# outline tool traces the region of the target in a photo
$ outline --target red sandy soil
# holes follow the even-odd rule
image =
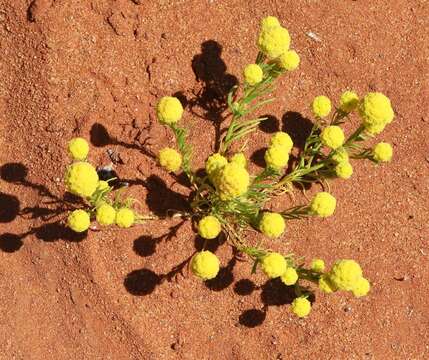
[[[429,359],[429,272],[428,267],[429,149],[428,46],[429,10],[427,1],[336,1],[140,0],[0,0],[0,204],[0,359],[386,359]],[[283,241],[268,243],[275,250],[324,259],[330,264],[337,258],[353,258],[360,262],[373,287],[369,296],[359,300],[347,294],[324,295],[317,292],[312,314],[307,319],[298,319],[289,311],[290,298],[276,282],[267,282],[262,274],[251,276],[249,262],[232,260],[232,249],[226,244],[211,244],[224,265],[218,280],[204,285],[188,272],[185,262],[201,245],[189,225],[177,221],[160,221],[124,230],[91,231],[85,238],[74,235],[62,225],[63,172],[69,160],[64,147],[69,139],[77,134],[93,141],[90,159],[95,165],[109,164],[108,149],[115,150],[120,160],[115,169],[119,177],[130,182],[130,194],[142,201],[142,211],[158,213],[183,206],[186,188],[159,168],[151,156],[164,145],[174,145],[172,134],[156,122],[153,109],[159,97],[179,92],[188,105],[183,122],[188,129],[195,149],[194,165],[199,167],[212,149],[207,138],[215,138],[214,124],[197,116],[207,113],[213,120],[222,110],[222,101],[207,103],[213,96],[222,97],[221,89],[240,77],[242,67],[256,57],[255,39],[262,16],[276,15],[291,33],[294,48],[302,55],[300,69],[282,78],[276,92],[277,102],[263,110],[272,117],[268,125],[252,136],[246,151],[249,156],[265,145],[272,131],[282,127],[298,138],[308,124],[310,100],[321,93],[337,100],[342,91],[350,87],[361,94],[376,90],[390,96],[397,116],[380,138],[394,144],[394,162],[380,167],[368,162],[358,162],[351,180],[332,182],[332,191],[339,200],[336,216],[325,220],[313,219],[291,223]],[[319,41],[306,35],[315,32]]]

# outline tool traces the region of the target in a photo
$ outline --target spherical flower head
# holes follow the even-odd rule
[[[295,269],[291,267],[288,267],[285,272],[281,277],[281,281],[286,285],[289,286],[293,285],[297,282],[298,278],[298,275]]]
[[[374,147],[373,152],[373,159],[378,162],[390,162],[392,158],[393,152],[392,146],[389,143],[381,142]]]
[[[99,180],[96,191],[102,191],[108,189],[110,187],[108,182],[103,180]]]
[[[75,162],[68,167],[66,172],[65,179],[66,184],[68,191],[76,195],[83,197],[89,197],[96,191],[98,184],[99,178],[97,172],[94,167],[90,164],[86,162]]]
[[[273,146],[270,146],[266,151],[264,157],[267,167],[269,167],[280,170],[286,166],[287,166],[289,159],[289,153],[288,153],[286,148],[281,146],[275,146],[277,145]]]
[[[234,154],[230,160],[231,163],[236,163],[236,164],[241,166],[245,168],[246,168],[247,164],[247,160],[244,154],[240,152],[241,153],[236,153],[235,156]]]
[[[263,80],[263,71],[261,67],[259,65],[255,64],[250,64],[245,67],[243,72],[245,81],[250,85],[253,86],[259,83]]]
[[[357,282],[352,290],[354,296],[357,297],[362,297],[367,295],[370,290],[371,287],[369,281],[363,277],[361,277]]]
[[[86,159],[89,151],[89,146],[86,140],[80,137],[76,137],[76,138],[71,139],[68,144],[68,149],[69,153],[73,159],[74,160],[82,161]]]
[[[361,268],[357,262],[353,260],[346,260],[338,260],[331,269],[329,278],[332,283],[340,290],[344,290],[349,291],[353,290],[358,282],[362,276],[362,272]]]
[[[316,272],[320,272],[320,273],[324,271],[325,269],[325,264],[324,260],[320,259],[313,259],[311,263],[311,270],[315,271]]]
[[[220,263],[218,258],[211,252],[206,250],[206,251],[199,252],[192,258],[191,263],[191,269],[193,274],[197,276],[203,280],[208,280],[212,279],[216,277],[219,271]]]
[[[359,103],[359,98],[357,94],[355,92],[351,91],[346,91],[341,95],[340,100],[340,110],[341,110],[345,113],[349,113],[356,109]]]
[[[285,229],[285,220],[281,215],[277,213],[265,212],[262,216],[259,223],[259,228],[262,233],[268,237],[272,238],[276,238],[282,235]]]
[[[279,57],[278,61],[278,65],[283,69],[288,71],[292,71],[298,68],[298,67],[300,63],[300,58],[296,51],[292,50],[288,50]]]
[[[134,224],[135,219],[135,215],[133,211],[131,209],[127,208],[121,208],[116,212],[116,216],[115,221],[116,225],[122,228],[128,228],[132,225]]]
[[[312,103],[312,110],[315,116],[322,118],[326,117],[330,112],[331,110],[331,102],[329,98],[325,96],[322,95],[320,96],[315,97]]]
[[[175,149],[169,148],[165,148],[159,151],[159,161],[160,165],[170,172],[174,172],[178,171],[181,167],[182,163],[182,158],[181,154],[176,151]]]
[[[212,177],[228,163],[228,161],[225,157],[218,153],[217,153],[210,155],[205,164],[205,169],[210,178],[211,177]]]
[[[288,30],[282,27],[277,25],[278,26],[266,26],[262,27],[258,40],[258,46],[261,51],[270,58],[273,59],[278,57],[289,49],[290,41],[290,36]]]
[[[330,126],[328,126],[322,130],[320,137],[322,142],[325,146],[327,146],[332,149],[336,149],[342,146],[344,142],[345,138],[343,130],[338,126],[334,125]]]
[[[96,214],[96,219],[99,224],[104,226],[111,225],[115,222],[116,216],[116,210],[110,205],[106,203],[105,203],[97,207]]]
[[[176,97],[165,96],[158,102],[157,107],[157,116],[160,122],[166,124],[171,125],[177,123],[181,118],[183,114],[183,107],[180,101]]]
[[[284,132],[278,131],[280,132],[277,132],[271,137],[270,142],[270,147],[275,146],[283,147],[288,154],[292,150],[293,144],[292,137],[291,139],[290,135]]]
[[[80,209],[78,210],[74,210],[68,217],[68,226],[74,231],[79,233],[85,231],[89,228],[90,224],[90,217],[88,213],[85,211]]]
[[[262,269],[266,275],[270,278],[276,278],[282,276],[286,272],[287,268],[287,263],[283,255],[275,252],[271,252],[264,256],[261,260],[261,265]]]
[[[353,168],[351,164],[348,162],[340,162],[342,163],[338,163],[335,168],[335,172],[338,177],[344,179],[348,179],[352,176],[353,172]]]
[[[311,309],[311,304],[309,300],[307,298],[303,297],[299,297],[294,299],[291,305],[291,309],[294,314],[301,318],[306,316],[310,313]]]
[[[204,217],[199,221],[198,226],[198,232],[200,236],[206,239],[213,239],[217,237],[221,231],[221,224],[217,218],[213,216],[209,215]]]
[[[267,16],[261,20],[261,28],[265,28],[270,27],[280,26],[280,22],[279,21],[276,17],[272,16]]]
[[[347,150],[342,147],[338,148],[337,148],[332,156],[332,160],[339,164],[340,163],[345,162],[349,162],[349,156],[347,152]]]
[[[220,170],[219,175],[216,180],[217,189],[222,200],[229,200],[237,197],[242,195],[246,193],[248,189],[250,181],[250,176],[246,169],[239,165],[235,163],[228,163]]]
[[[376,123],[372,124],[364,124],[366,133],[373,136],[380,134],[385,128],[386,124],[384,123]]]
[[[318,192],[313,198],[310,204],[310,208],[312,213],[321,217],[327,217],[332,216],[334,212],[336,207],[336,199],[330,194],[326,192]]]
[[[330,279],[329,274],[324,274],[320,277],[319,282],[319,289],[324,292],[327,293],[332,293],[338,290],[338,288],[332,282]]]
[[[381,126],[381,124],[385,125],[392,122],[394,117],[394,113],[389,98],[383,94],[378,92],[373,92],[366,95],[361,103],[359,108],[359,112],[363,120],[365,127],[369,126],[369,127],[377,125]]]

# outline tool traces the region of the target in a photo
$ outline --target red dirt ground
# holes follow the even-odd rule
[[[429,359],[429,272],[428,267],[429,129],[428,65],[429,53],[429,3],[425,1],[281,1],[161,0],[157,1],[117,0],[0,0],[0,162],[1,166],[0,195],[0,359],[408,359]],[[278,251],[323,258],[330,264],[337,258],[353,258],[360,262],[374,286],[369,296],[360,300],[346,294],[325,295],[317,293],[313,311],[307,319],[298,319],[289,312],[288,298],[274,282],[266,283],[262,275],[250,276],[250,263],[231,261],[232,251],[226,244],[218,247],[217,253],[225,267],[218,280],[205,285],[188,273],[186,266],[173,271],[201,246],[188,223],[181,226],[179,221],[159,221],[119,232],[114,230],[93,231],[84,239],[72,234],[60,224],[64,214],[55,214],[64,191],[62,176],[68,160],[65,147],[69,138],[79,135],[92,140],[91,160],[98,165],[108,164],[107,148],[118,151],[121,162],[115,169],[120,178],[130,181],[130,193],[142,200],[144,211],[160,212],[182,206],[185,188],[156,166],[151,155],[167,144],[173,144],[172,134],[155,122],[153,107],[159,97],[180,92],[193,106],[188,106],[183,122],[189,128],[196,155],[194,162],[199,167],[212,149],[206,138],[216,136],[211,123],[196,114],[215,116],[223,109],[218,103],[206,104],[215,84],[231,82],[258,52],[254,45],[260,19],[269,14],[277,16],[291,33],[294,48],[301,54],[301,68],[281,79],[276,92],[277,101],[263,112],[273,116],[265,130],[252,136],[247,151],[249,156],[265,145],[270,132],[280,127],[300,135],[311,116],[307,105],[315,95],[324,94],[336,100],[344,89],[351,88],[362,94],[375,89],[390,96],[396,113],[395,121],[380,137],[394,144],[394,162],[378,167],[368,162],[358,162],[352,180],[332,182],[332,190],[340,202],[335,216],[326,220],[312,219],[290,224],[283,242],[269,244]],[[169,238],[163,237],[173,225],[178,225]],[[306,34],[311,31],[319,37],[318,42]]]

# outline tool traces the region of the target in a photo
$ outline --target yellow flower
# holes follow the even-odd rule
[[[321,259],[313,259],[311,263],[311,269],[316,272],[323,272],[325,269],[325,264],[323,260]]]
[[[68,167],[66,172],[65,179],[66,184],[68,191],[76,195],[83,197],[90,197],[94,193],[97,188],[99,179],[98,175],[94,167],[90,164],[86,162],[75,162]]]
[[[270,147],[276,146],[283,147],[287,153],[291,153],[289,152],[291,151],[293,146],[293,142],[291,138],[287,133],[279,131],[280,132],[277,132],[271,137],[270,142]]]
[[[325,96],[322,95],[320,96],[315,97],[312,103],[312,110],[315,116],[322,118],[326,117],[330,112],[331,110],[331,102],[329,98]]]
[[[295,269],[291,267],[288,267],[285,272],[281,277],[281,281],[286,285],[289,286],[293,285],[297,282],[298,278],[298,275]]]
[[[343,145],[345,137],[343,131],[340,127],[335,125],[331,125],[323,129],[320,136],[322,143],[332,149],[336,149]]]
[[[259,228],[262,233],[267,236],[271,238],[276,238],[282,235],[285,229],[285,222],[283,217],[279,213],[264,212],[262,216],[259,224]]]
[[[165,96],[158,102],[157,107],[157,117],[161,123],[170,124],[170,125],[178,122],[181,118],[183,114],[183,107],[179,100],[175,97]]]
[[[230,160],[231,163],[235,163],[245,168],[247,165],[247,161],[245,155],[242,153],[236,153],[235,156],[234,154]]]
[[[209,215],[204,217],[199,221],[198,226],[198,231],[200,236],[206,239],[213,239],[217,237],[221,231],[221,224],[217,218],[213,216]]]
[[[349,179],[353,173],[353,169],[352,165],[348,162],[344,161],[345,162],[338,163],[335,168],[336,175],[340,178],[345,179]]]
[[[330,216],[334,213],[336,206],[336,199],[330,194],[326,192],[320,192],[315,195],[310,204],[310,209],[312,213],[321,217],[326,217]]]
[[[128,228],[132,225],[134,224],[135,219],[135,215],[133,211],[131,209],[127,208],[120,208],[116,213],[116,217],[115,219],[116,225],[122,228]]]
[[[68,226],[74,231],[79,233],[85,231],[89,228],[90,224],[90,217],[89,215],[86,211],[78,209],[80,210],[74,210],[68,217]]]
[[[104,225],[105,226],[110,225],[114,223],[116,218],[116,210],[110,205],[106,203],[104,203],[97,208],[96,213],[96,219],[100,225]]]
[[[369,128],[373,127],[378,127],[379,130],[383,124],[384,125],[391,123],[394,117],[394,113],[389,98],[383,94],[378,92],[367,93],[360,105],[359,110],[360,114],[363,119],[364,126]]]
[[[338,289],[342,290],[351,291],[357,286],[358,282],[362,276],[362,272],[361,268],[357,262],[353,260],[340,260],[335,263],[330,272],[329,279]]]
[[[338,290],[336,286],[334,285],[330,279],[329,274],[324,274],[320,277],[319,282],[319,286],[320,290],[326,293],[330,293],[334,292]]]
[[[279,66],[283,69],[290,71],[297,69],[300,63],[300,58],[298,54],[293,50],[289,50],[284,53],[279,57],[278,62]]]
[[[341,147],[336,149],[332,157],[333,160],[337,163],[348,162],[349,160],[349,156],[347,152],[344,148]]]
[[[182,158],[181,154],[176,151],[175,149],[169,148],[168,147],[159,151],[159,159],[160,165],[170,172],[175,172],[179,170],[181,166],[182,162]]]
[[[261,265],[262,269],[266,275],[270,278],[276,278],[282,276],[286,272],[287,268],[287,263],[283,255],[275,252],[271,252],[264,256],[261,260]]]
[[[220,262],[218,258],[211,252],[206,250],[198,253],[194,255],[191,261],[191,269],[193,274],[204,280],[208,280],[212,279],[216,277],[219,271]]]
[[[263,71],[261,67],[259,65],[255,64],[250,64],[245,67],[243,72],[245,80],[249,85],[253,86],[259,83],[263,80]]]
[[[365,124],[365,130],[368,134],[373,136],[376,135],[380,134],[384,129],[386,125],[385,123],[377,123],[373,124]]]
[[[390,162],[392,158],[393,152],[392,146],[389,143],[381,142],[374,147],[373,152],[373,159],[378,162]]]
[[[76,137],[69,141],[68,145],[68,149],[71,156],[74,160],[78,160],[81,161],[86,159],[89,151],[89,146],[86,140],[80,137]]]
[[[366,296],[370,290],[371,287],[369,281],[363,277],[361,277],[357,282],[353,288],[352,290],[353,294],[355,297],[359,297]]]
[[[340,100],[340,110],[341,110],[346,113],[350,113],[351,112],[358,106],[359,102],[359,98],[357,94],[355,92],[351,91],[346,91],[341,95]]]
[[[311,304],[309,300],[307,298],[303,297],[297,297],[299,298],[295,298],[291,305],[292,312],[300,318],[305,317],[310,313],[311,309]]]
[[[239,165],[235,163],[228,163],[220,170],[219,174],[216,179],[216,185],[219,192],[220,198],[223,200],[229,200],[236,197],[240,196],[246,193],[248,189],[250,181],[250,176],[246,169]]]
[[[276,58],[278,57],[289,49],[290,41],[290,36],[287,29],[277,25],[275,26],[266,26],[262,27],[258,40],[258,46],[261,51],[270,58]]]
[[[279,21],[276,17],[272,16],[267,16],[261,20],[261,27],[264,28],[271,27],[280,26],[280,22]]]
[[[267,167],[269,167],[280,170],[286,166],[287,166],[289,159],[289,155],[286,148],[281,146],[270,146],[266,151],[264,157]]]
[[[102,191],[108,189],[110,187],[108,182],[103,180],[99,180],[96,191]]]
[[[210,155],[206,162],[205,167],[206,172],[211,179],[213,180],[214,175],[225,166],[228,162],[226,158],[220,154],[218,153],[217,153]]]

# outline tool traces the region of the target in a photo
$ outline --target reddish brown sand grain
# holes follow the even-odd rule
[[[0,359],[410,359],[429,359],[429,230],[429,143],[428,50],[429,6],[428,1],[376,0],[372,1],[162,0],[157,1],[105,0],[0,0],[0,310]],[[265,145],[271,131],[281,128],[301,133],[309,123],[291,112],[310,118],[308,104],[315,95],[324,94],[336,100],[343,90],[351,88],[361,93],[378,90],[391,97],[397,118],[380,137],[394,145],[394,162],[384,167],[365,162],[356,163],[354,176],[350,180],[332,182],[332,190],[339,202],[335,216],[326,220],[312,219],[290,224],[282,241],[269,243],[272,249],[325,259],[329,264],[338,258],[353,258],[360,262],[373,287],[369,296],[360,300],[348,295],[317,295],[312,314],[306,319],[298,319],[289,312],[289,299],[275,282],[266,284],[263,275],[250,276],[250,263],[232,260],[232,250],[225,243],[215,251],[225,267],[218,281],[205,285],[189,274],[185,266],[179,267],[201,246],[188,223],[181,226],[179,221],[159,221],[119,232],[115,230],[93,231],[82,239],[65,230],[61,223],[65,213],[55,215],[64,191],[62,176],[68,160],[65,150],[67,140],[77,135],[93,140],[90,158],[97,166],[108,163],[107,149],[116,150],[121,160],[115,169],[120,178],[130,181],[130,193],[142,201],[142,210],[159,212],[183,206],[184,187],[157,167],[151,155],[166,145],[174,145],[171,133],[156,123],[153,108],[160,96],[181,92],[193,105],[194,115],[188,106],[183,122],[190,132],[196,155],[194,161],[197,168],[212,150],[207,137],[215,138],[214,124],[197,116],[209,111],[213,119],[223,106],[217,102],[208,107],[198,94],[210,97],[213,83],[229,84],[256,55],[255,38],[261,16],[276,15],[290,31],[293,47],[302,57],[300,69],[282,78],[276,92],[277,101],[263,112],[273,116],[269,126],[251,137],[247,151],[249,156]],[[162,237],[175,224],[178,230],[169,238]]]

